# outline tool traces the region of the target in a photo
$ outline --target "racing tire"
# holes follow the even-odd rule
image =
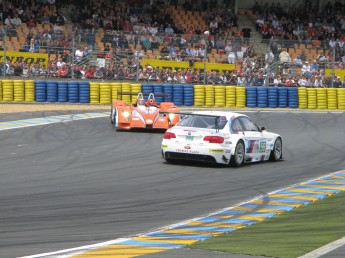
[[[279,136],[275,141],[273,148],[273,149],[270,154],[270,161],[280,161],[278,160],[282,159],[282,140]]]
[[[114,108],[111,108],[110,116],[111,124],[115,124],[115,115]]]
[[[245,154],[245,147],[243,141],[239,141],[236,146],[234,155],[231,156],[230,165],[234,166],[235,167],[240,167],[244,164]]]

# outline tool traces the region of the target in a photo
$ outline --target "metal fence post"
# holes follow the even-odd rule
[[[204,39],[205,43],[204,50],[204,85],[206,85],[206,65],[207,51],[208,39],[209,31],[205,31],[204,34]]]
[[[140,46],[140,31],[138,34],[137,50],[134,54],[137,56],[135,56],[136,70],[136,80],[138,83],[139,79],[139,71],[140,59],[140,55],[139,48],[141,51],[141,47],[139,47],[138,46]]]
[[[6,76],[6,70],[7,66],[6,65],[7,60],[6,55],[7,47],[7,43],[6,45],[7,39],[6,31],[3,27],[3,36],[4,34],[3,43],[4,52],[3,63],[3,75]]]
[[[71,67],[72,65],[71,73],[71,77],[72,79],[76,78],[74,76],[75,56],[74,57],[75,53],[75,42],[76,38],[77,28],[75,28],[74,32],[72,34],[72,46],[71,53],[72,51],[71,56]]]

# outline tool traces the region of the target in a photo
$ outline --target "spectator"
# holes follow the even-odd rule
[[[320,78],[316,75],[314,78],[313,85],[314,87],[319,88],[317,87],[322,87],[323,85],[322,78]]]
[[[28,52],[33,53],[35,52],[35,41],[33,37],[30,41],[30,44]]]
[[[274,53],[273,55],[272,51],[267,51],[265,55],[265,60],[267,64],[272,64],[274,60]]]
[[[104,75],[102,69],[101,68],[97,68],[94,74],[94,78],[99,79],[103,78]]]
[[[306,61],[302,67],[301,73],[302,71],[302,76],[304,76],[308,78],[312,75],[311,67],[308,61]]]
[[[245,44],[249,44],[250,42],[251,31],[253,31],[247,26],[249,25],[245,25],[243,29],[242,28],[243,39],[243,43]]]
[[[312,74],[315,74],[319,72],[319,66],[316,61],[315,59],[312,64],[310,66]]]
[[[279,57],[280,63],[289,63],[291,62],[291,58],[288,52],[284,50],[279,54]]]
[[[23,64],[22,75],[24,77],[28,77],[29,75],[29,65],[26,63]]]
[[[234,64],[236,59],[236,56],[234,52],[232,50],[230,53],[229,51],[228,58],[228,63],[230,64]]]
[[[305,52],[303,49],[301,54],[300,55],[300,59],[303,61],[301,62],[306,62],[306,57]]]
[[[10,15],[8,15],[8,16],[5,20],[4,22],[5,26],[6,35],[8,35],[10,39],[11,42],[13,36],[17,37],[17,34],[15,24],[14,26],[13,21]]]
[[[90,68],[89,66],[85,72],[85,75],[86,79],[92,79],[94,78],[94,74],[95,72],[93,67],[91,65]]]
[[[81,45],[75,52],[75,60],[77,64],[81,63],[84,55],[83,47]]]
[[[169,25],[165,28],[165,33],[170,36],[172,36],[174,34],[174,30],[171,26],[171,24],[167,24]]]
[[[66,65],[62,65],[58,70],[57,72],[58,78],[66,78],[68,74],[68,70]]]
[[[294,60],[293,59],[293,64],[299,67],[302,67],[303,63],[303,62],[298,54]]]
[[[15,15],[14,13],[14,18],[12,19],[12,23],[15,29],[21,27],[22,23],[22,22],[17,13]]]
[[[245,86],[245,77],[243,76],[239,76],[237,79],[237,85],[240,86]]]

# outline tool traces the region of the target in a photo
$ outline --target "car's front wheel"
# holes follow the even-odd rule
[[[239,141],[236,146],[234,155],[232,155],[231,159],[230,164],[236,167],[239,167],[243,165],[244,164],[245,152],[245,147],[243,141]]]
[[[275,141],[273,148],[270,154],[270,160],[273,161],[277,161],[281,159],[282,157],[282,140],[279,136]]]
[[[110,117],[111,123],[114,124],[115,122],[115,111],[113,107],[111,108]]]

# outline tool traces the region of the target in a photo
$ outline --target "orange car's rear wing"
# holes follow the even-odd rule
[[[168,94],[160,93],[147,93],[143,92],[145,93],[139,92],[117,92],[118,95],[135,95],[142,94],[144,96],[151,96],[149,95],[153,94],[153,96],[162,97],[168,97]]]

